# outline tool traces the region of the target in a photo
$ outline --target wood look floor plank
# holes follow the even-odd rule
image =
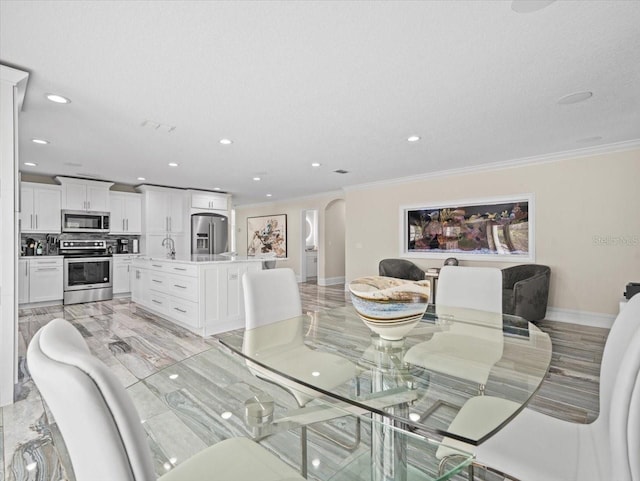
[[[140,308],[127,298],[68,306],[55,306],[19,310],[19,367],[18,402],[0,411],[0,478],[9,481],[29,481],[34,479],[75,481],[63,468],[69,464],[65,451],[56,445],[62,445],[56,425],[47,422],[42,401],[29,375],[25,360],[26,347],[38,329],[55,317],[68,319],[84,336],[92,352],[108,366],[125,386],[133,385],[131,394],[142,415],[149,418],[145,425],[157,474],[163,473],[172,457],[188,455],[198,448],[228,436],[249,434],[243,420],[244,401],[256,392],[262,391],[274,397],[276,413],[283,413],[297,406],[292,396],[274,384],[258,379],[221,349],[206,350],[218,345],[214,339],[204,339]],[[599,368],[608,330],[542,320],[536,325],[551,336],[553,347],[551,367],[543,384],[530,403],[531,408],[558,418],[581,423],[593,421],[598,413]],[[343,285],[322,287],[310,281],[300,285],[303,312],[311,312],[349,305],[350,298]],[[321,466],[311,469],[310,479],[325,478],[338,464],[335,445],[310,432],[310,459],[323,459]],[[262,444],[268,447],[277,447],[285,461],[295,466],[300,462],[299,431],[290,431],[268,438]],[[352,433],[353,426],[344,426],[337,421],[333,428],[337,437]],[[186,360],[179,365],[178,379],[170,380],[166,374],[176,362]],[[344,332],[339,341],[339,349],[349,349],[350,333]],[[204,387],[202,376],[210,376],[215,370],[215,386]],[[457,401],[455,390],[466,388],[452,384],[451,401]],[[222,419],[221,412],[231,412],[230,419]],[[140,379],[149,377],[144,384],[134,384]],[[35,470],[26,468],[35,462]],[[368,332],[363,323],[362,332]]]

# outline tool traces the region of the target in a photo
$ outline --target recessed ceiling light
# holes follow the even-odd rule
[[[221,190],[221,188],[219,187],[214,187],[214,190]]]
[[[68,98],[55,94],[48,93],[50,94],[46,94],[46,98],[51,101],[57,103],[63,104],[67,104],[71,102]]]
[[[524,14],[528,13],[532,13],[544,9],[556,1],[554,0],[514,0],[511,7],[514,12]]]
[[[169,379],[173,380],[178,378],[180,376],[177,374],[171,374],[169,377]]]
[[[138,177],[137,180],[141,181],[145,181],[147,179],[144,177]]]
[[[221,413],[221,418],[227,420],[225,419],[229,419],[233,416],[232,412],[228,411],[224,411],[226,412]]]
[[[320,163],[316,162],[315,162],[310,165],[313,167],[320,167],[321,165]]]
[[[419,141],[421,137],[416,135],[414,135],[407,138],[407,141],[411,142],[415,142]]]
[[[572,104],[584,101],[592,97],[593,93],[589,91],[582,91],[584,92],[579,92],[567,95],[560,98],[557,103],[561,105],[565,105]]]
[[[32,162],[24,162],[24,165],[28,166],[33,167],[37,166],[37,164]]]
[[[32,138],[32,142],[37,144],[41,144],[43,145],[51,143],[48,141],[47,140],[34,138],[33,140]]]
[[[170,162],[168,165],[171,167],[176,167],[180,164],[174,162]]]
[[[266,194],[266,197],[272,197],[272,194],[268,193],[270,194]]]
[[[225,145],[229,145],[233,143],[233,141],[225,138],[220,140],[219,143]]]
[[[254,179],[252,180],[256,181],[260,181],[261,179],[261,178],[257,176],[252,178]]]

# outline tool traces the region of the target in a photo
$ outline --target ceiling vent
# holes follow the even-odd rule
[[[346,170],[342,169],[338,169],[333,171],[336,173],[341,174],[345,174],[350,173]]]
[[[143,127],[161,132],[169,133],[175,130],[177,126],[172,126],[167,124],[163,124],[147,119],[142,122],[141,125]]]

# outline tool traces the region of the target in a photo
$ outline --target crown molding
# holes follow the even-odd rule
[[[25,71],[2,64],[0,64],[0,77],[1,81],[9,83],[15,86],[17,95],[16,96],[16,104],[18,111],[22,110],[27,84],[29,77],[29,73]]]
[[[495,162],[474,166],[446,170],[391,179],[344,187],[345,191],[365,190],[390,185],[421,181],[432,179],[513,168],[531,165],[542,164],[609,153],[628,151],[640,148],[640,139],[633,140],[565,151],[554,153]]]

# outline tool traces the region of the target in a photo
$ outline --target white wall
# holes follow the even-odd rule
[[[344,282],[345,270],[345,203],[344,199],[338,199],[328,204],[325,210],[323,234],[324,232],[324,249],[332,254],[324,257],[324,275],[320,278],[324,281],[318,281],[320,285],[327,285],[340,283]]]
[[[0,65],[0,224],[1,228],[0,235],[0,406],[13,403],[14,385],[17,380],[17,287],[18,225],[18,205],[17,198],[19,191],[17,184],[18,174],[18,130],[17,116],[22,104],[28,76],[26,72]]]
[[[618,302],[628,281],[640,281],[640,150],[627,151],[490,171],[351,189],[346,192],[346,273],[347,281],[363,275],[377,274],[378,260],[399,255],[400,205],[437,203],[443,201],[531,193],[535,194],[535,235],[536,263],[551,266],[551,287],[549,303],[552,308],[613,316],[618,312]],[[422,268],[442,266],[442,259],[411,259]],[[514,264],[464,261],[463,265],[495,265],[502,267]]]
[[[300,279],[301,251],[305,247],[301,245],[303,228],[302,222],[305,218],[301,213],[305,210],[317,210],[318,214],[319,235],[318,250],[318,284],[326,282],[327,277],[325,273],[327,261],[331,262],[336,257],[344,257],[344,249],[340,247],[334,249],[334,245],[327,247],[324,240],[325,208],[334,201],[343,197],[342,192],[332,192],[316,196],[257,205],[241,206],[236,206],[236,223],[237,249],[238,255],[247,255],[247,217],[283,214],[287,214],[287,260],[277,261],[277,267],[291,267]],[[330,272],[335,274],[335,271],[330,268]],[[333,221],[329,221],[331,226]]]

